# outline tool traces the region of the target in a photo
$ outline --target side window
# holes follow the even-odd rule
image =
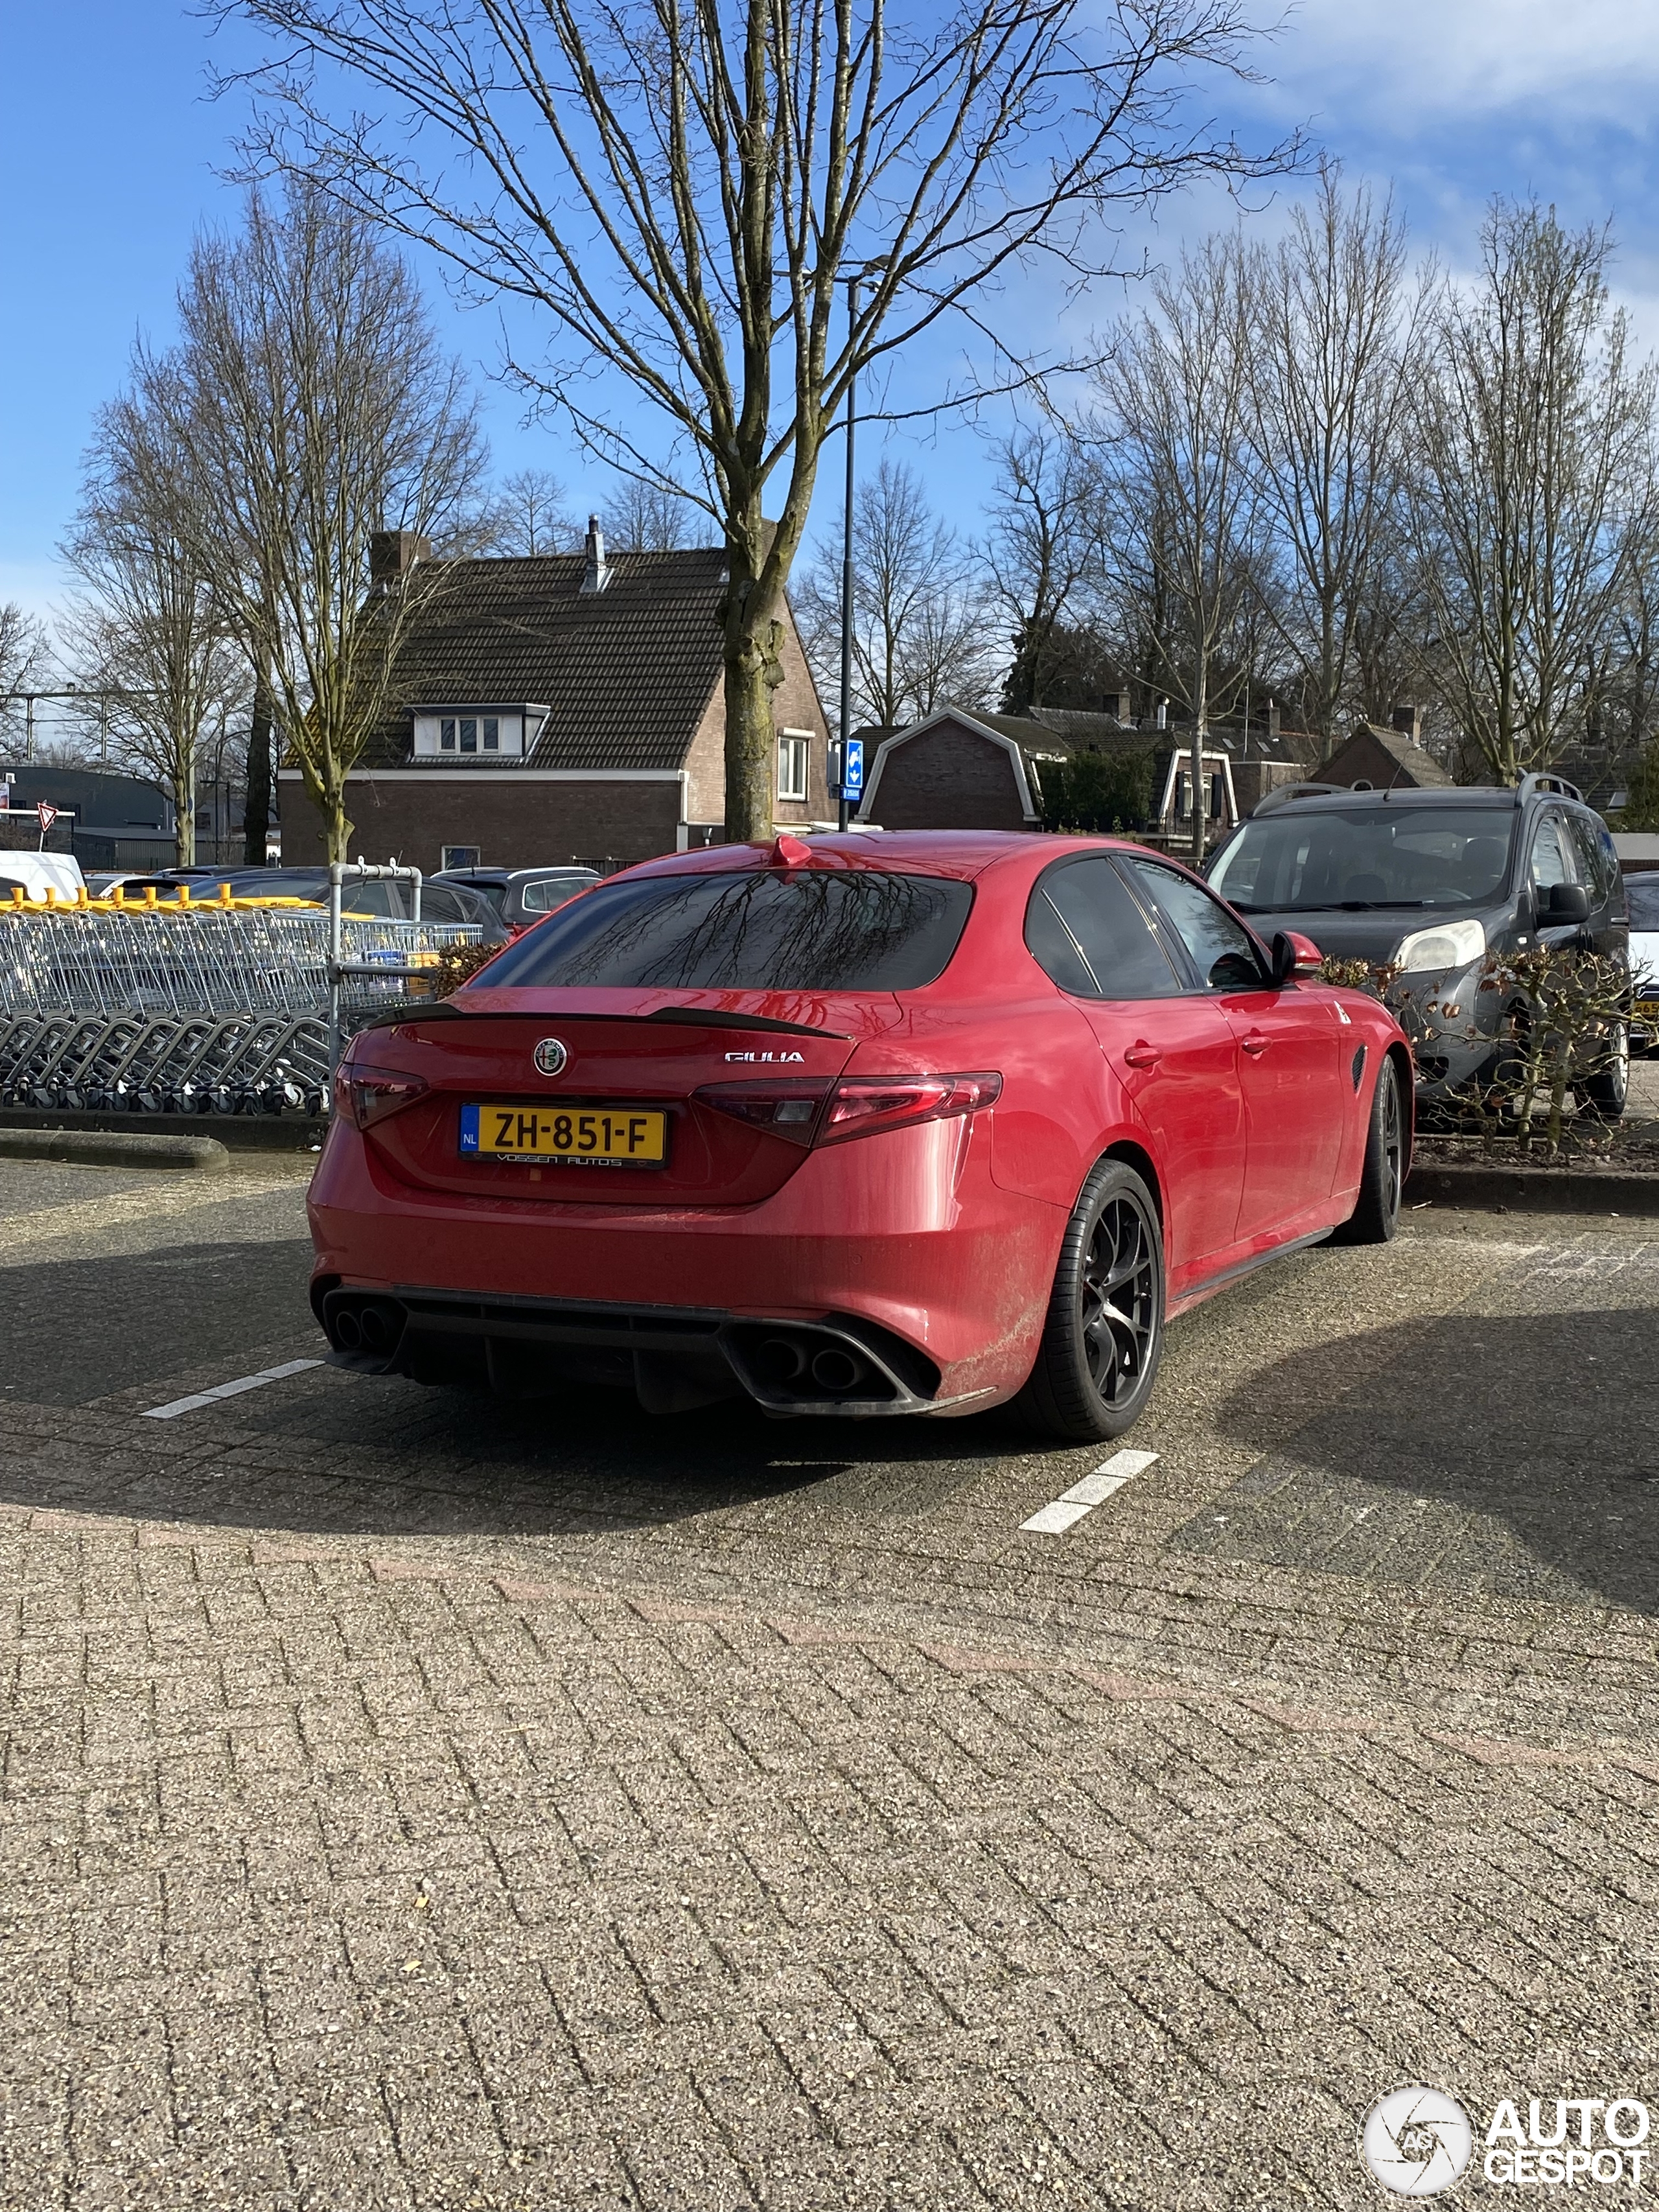
[[[362,879],[343,885],[343,911],[362,917],[386,919],[403,918],[408,910],[402,900],[403,886],[392,880]],[[325,883],[320,895],[325,902],[329,896]]]
[[[1024,937],[1034,957],[1060,988],[1074,995],[1114,1000],[1138,1000],[1174,996],[1183,988],[1147,921],[1109,860],[1103,857],[1066,863],[1048,872],[1035,888],[1028,908]]]
[[[523,885],[520,903],[525,914],[541,914],[554,910],[586,886],[583,879],[552,878]]]
[[[1563,817],[1553,810],[1545,814],[1534,834],[1528,872],[1534,887],[1541,890],[1579,881],[1570,836]]]
[[[423,884],[422,890],[422,914],[423,921],[439,925],[462,924],[471,919],[463,902],[452,891],[443,887]]]
[[[1566,817],[1577,850],[1580,880],[1591,890],[1592,906],[1600,908],[1613,902],[1618,884],[1618,865],[1608,832],[1590,817],[1575,812]]]
[[[1202,887],[1158,862],[1128,860],[1125,865],[1186,946],[1198,974],[1210,989],[1235,989],[1267,983],[1255,945],[1244,927]]]

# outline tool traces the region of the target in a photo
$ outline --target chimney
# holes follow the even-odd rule
[[[1267,732],[1269,739],[1277,740],[1280,732],[1280,709],[1275,699],[1268,697],[1266,709]]]
[[[1413,744],[1421,744],[1421,708],[1415,703],[1395,704],[1392,711],[1391,721],[1394,731],[1407,736]]]
[[[611,580],[612,572],[607,563],[603,533],[597,516],[590,514],[586,539],[586,565],[580,589],[583,593],[596,593],[605,589]]]
[[[370,586],[386,586],[404,578],[421,562],[434,558],[431,542],[416,532],[400,531],[382,531],[371,533],[369,544]]]
[[[1161,732],[1168,726],[1168,701],[1160,698],[1156,704],[1154,726]]]

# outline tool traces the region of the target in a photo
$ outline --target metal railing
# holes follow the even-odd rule
[[[325,1112],[344,1035],[371,1015],[429,1002],[421,986],[449,946],[478,942],[476,925],[432,925],[421,921],[418,870],[343,866],[332,871],[329,908],[179,902],[152,906],[0,904],[0,1103],[102,1111]],[[411,921],[365,920],[343,911],[342,889],[356,879],[392,877],[412,882]]]

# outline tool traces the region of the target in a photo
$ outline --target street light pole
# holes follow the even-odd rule
[[[840,707],[840,770],[838,784],[837,819],[839,830],[844,834],[848,829],[849,811],[846,784],[848,742],[851,735],[852,649],[854,612],[854,539],[855,377],[849,373],[846,422],[846,483],[842,575]],[[848,342],[850,356],[856,319],[858,276],[848,279]]]

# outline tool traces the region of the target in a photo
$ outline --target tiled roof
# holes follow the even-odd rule
[[[661,553],[611,554],[610,582],[599,592],[583,593],[584,555],[467,559],[447,563],[431,601],[415,619],[398,659],[389,716],[362,757],[363,766],[407,764],[411,755],[410,705],[538,702],[550,709],[530,765],[574,769],[679,769],[721,674],[721,635],[716,611],[724,589],[725,554],[717,548]]]
[[[1368,735],[1397,763],[1400,770],[1418,788],[1450,787],[1455,779],[1422,747],[1403,732],[1374,723],[1357,725],[1351,743]],[[1340,781],[1340,769],[1344,746],[1328,764],[1334,772],[1329,780]]]

